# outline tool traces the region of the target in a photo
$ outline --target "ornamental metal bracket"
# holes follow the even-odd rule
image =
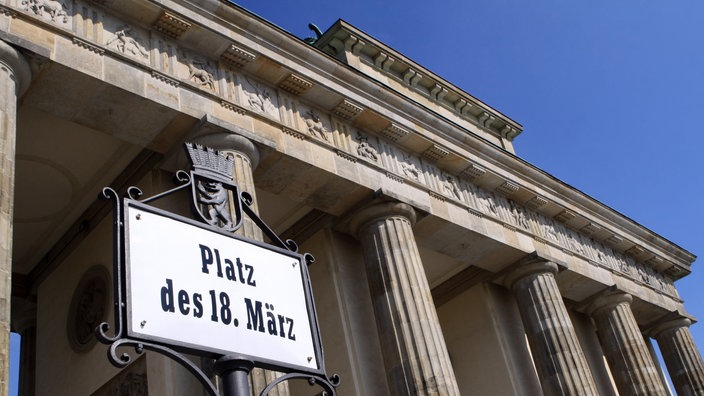
[[[298,245],[292,240],[283,240],[252,210],[253,200],[250,194],[240,190],[233,180],[234,159],[212,149],[186,142],[185,148],[194,166],[190,172],[179,170],[174,174],[176,187],[150,197],[142,199],[143,192],[137,187],[129,187],[122,197],[113,188],[105,187],[99,197],[113,203],[113,279],[114,311],[113,326],[104,321],[95,330],[96,337],[100,342],[109,346],[107,353],[108,359],[116,368],[125,368],[132,360],[129,353],[118,353],[118,348],[133,347],[137,355],[146,350],[157,352],[174,360],[193,374],[211,396],[219,396],[218,389],[202,369],[185,357],[184,352],[222,360],[240,359],[240,353],[217,347],[207,347],[202,350],[192,343],[171,342],[158,336],[145,336],[135,329],[130,303],[133,273],[129,272],[130,260],[130,221],[139,220],[142,212],[199,230],[200,234],[209,233],[219,238],[223,235],[240,244],[252,244],[257,249],[273,249],[307,265],[300,265],[301,287],[307,311],[307,323],[303,323],[304,328],[309,328],[312,354],[307,361],[316,363],[314,367],[305,367],[245,353],[244,358],[252,361],[254,366],[280,371],[286,373],[269,384],[259,395],[266,396],[281,383],[291,380],[305,380],[323,390],[319,395],[334,396],[341,379],[336,375],[328,376],[324,370],[322,345],[307,267],[316,260],[310,253],[298,253]],[[168,196],[190,189],[190,203],[194,218],[185,218],[154,207],[152,203]],[[233,233],[241,228],[245,215],[271,240],[271,245],[237,236]],[[216,311],[215,291],[211,290],[213,301],[213,316],[220,312],[231,316],[220,321],[226,324],[234,324],[234,329],[239,330],[237,320],[229,309],[230,297],[220,292],[220,303],[225,305]],[[247,314],[250,321],[264,315],[259,303],[257,312],[249,304]],[[240,388],[234,387],[227,389],[229,381],[224,381],[226,396],[243,396]],[[136,220],[127,217],[130,211],[137,213]],[[205,268],[206,254],[203,249],[203,272],[207,272]],[[195,294],[192,317],[196,315]],[[184,308],[179,294],[180,307],[183,315]],[[146,327],[144,320],[140,327]]]

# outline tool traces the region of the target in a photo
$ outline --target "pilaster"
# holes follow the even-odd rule
[[[558,268],[556,264],[532,255],[518,263],[505,280],[506,284],[514,293],[527,336],[542,388],[545,395],[598,395],[597,389],[587,362],[557,285],[555,278]]]
[[[594,319],[598,332],[600,342],[618,390],[621,395],[668,395],[660,378],[656,367],[631,309],[632,296],[623,292],[610,290],[600,295],[590,304],[589,313]]]
[[[0,40],[0,395],[8,395],[9,365],[9,343],[11,308],[11,289],[13,222],[15,172],[15,161],[17,101],[19,95],[28,87],[31,74],[29,67],[21,54],[5,42]]]
[[[657,341],[663,358],[678,396],[704,395],[704,364],[690,332],[691,320],[681,317],[661,323],[651,331]]]
[[[386,202],[367,207],[356,214],[351,223],[362,244],[381,344],[390,393],[395,396],[420,395],[460,395],[431,294],[412,229],[416,216],[412,206],[397,202]]]

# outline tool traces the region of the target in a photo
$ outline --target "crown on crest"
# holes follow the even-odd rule
[[[233,158],[222,153],[212,148],[197,144],[186,142],[186,149],[190,157],[194,170],[200,171],[216,178],[223,178],[229,181],[233,179],[234,166],[234,162]]]

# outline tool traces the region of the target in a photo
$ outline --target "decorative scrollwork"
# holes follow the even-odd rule
[[[131,186],[127,188],[126,196],[129,198],[135,200],[139,200],[143,194],[143,191],[139,188],[135,186]]]
[[[242,222],[242,211],[256,224],[270,241],[279,248],[298,253],[298,245],[292,240],[283,241],[253,210],[254,200],[251,194],[239,190],[231,181],[231,177],[220,175],[217,171],[213,172],[211,160],[216,159],[218,164],[227,162],[227,158],[221,157],[210,148],[201,159],[200,167],[190,172],[177,171],[174,176],[177,187],[153,196],[140,200],[141,204],[145,204],[176,192],[190,187],[194,209],[205,223],[215,226],[207,220],[217,219],[220,232],[235,232]],[[126,189],[123,200],[114,189],[107,187],[101,191],[100,198],[112,201],[114,207],[113,214],[114,241],[113,258],[114,334],[111,334],[111,325],[107,322],[100,323],[95,330],[96,337],[101,343],[109,345],[108,352],[108,360],[116,367],[123,368],[133,360],[129,353],[119,353],[118,349],[124,347],[133,347],[136,353],[140,354],[145,350],[153,351],[171,358],[192,373],[205,388],[210,396],[219,396],[218,390],[203,370],[181,354],[166,346],[155,343],[129,338],[126,322],[128,318],[125,305],[125,291],[126,265],[125,260],[126,222],[124,216],[130,200],[139,201],[143,194],[139,188],[132,186]],[[328,378],[325,373],[316,371],[312,373],[293,372],[280,377],[266,387],[260,396],[268,396],[270,391],[278,384],[293,379],[302,379],[323,389],[321,396],[335,396],[335,388],[341,383],[337,375]],[[233,227],[222,227],[222,223],[227,223],[226,218],[218,217],[221,213],[212,211],[219,202],[206,202],[209,195],[213,200],[212,191],[207,194],[200,191],[203,197],[198,195],[198,185],[204,183],[221,183],[223,189],[228,196],[228,200],[235,208]],[[309,252],[301,256],[308,266],[316,260]],[[208,216],[204,216],[201,210],[209,207]],[[313,305],[313,320],[318,324]],[[309,283],[306,283],[307,293],[311,293]]]
[[[260,394],[260,396],[268,396],[270,391],[283,382],[296,379],[301,380],[305,380],[312,386],[317,385],[319,386],[324,390],[318,395],[323,396],[335,396],[336,394],[335,388],[337,388],[340,384],[340,378],[336,373],[329,378],[301,373],[290,373],[279,377],[268,385]]]
[[[240,194],[240,198],[243,203],[248,206],[252,206],[254,201],[252,195],[245,191],[242,191]]]
[[[313,255],[309,253],[304,253],[303,256],[305,261],[308,266],[312,265],[315,261],[315,259]]]
[[[123,338],[113,342],[108,351],[108,359],[116,368],[125,368],[132,360],[130,355],[126,353],[118,354],[117,349],[121,347],[134,347],[135,352],[140,355],[145,350],[157,352],[170,358],[182,366],[195,376],[199,382],[203,385],[211,396],[219,396],[217,389],[211,381],[196,364],[181,354],[171,349],[164,346],[147,342],[134,340],[127,338]]]

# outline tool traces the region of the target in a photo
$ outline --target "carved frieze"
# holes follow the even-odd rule
[[[441,185],[442,187],[442,192],[445,196],[449,197],[458,201],[464,201],[462,192],[459,187],[459,184],[456,178],[452,175],[443,172],[442,175]]]
[[[365,109],[346,97],[330,111],[323,111],[306,104],[302,95],[314,82],[292,73],[278,83],[278,91],[240,69],[256,59],[257,54],[233,44],[221,55],[220,62],[180,48],[176,39],[190,28],[189,22],[165,12],[153,26],[161,35],[126,23],[106,15],[100,15],[85,5],[49,0],[17,0],[24,11],[56,24],[66,24],[72,17],[75,30],[82,38],[74,38],[74,43],[97,53],[107,50],[109,55],[117,54],[150,66],[152,77],[173,85],[193,87],[218,95],[221,106],[243,114],[253,112],[280,122],[283,133],[317,142],[351,161],[379,168],[393,180],[426,188],[429,195],[446,201],[448,205],[463,205],[470,214],[483,217],[485,221],[499,222],[509,229],[532,236],[537,241],[553,245],[649,286],[670,294],[674,290],[666,276],[650,269],[650,264],[657,269],[671,267],[667,275],[676,275],[677,268],[668,263],[650,262],[646,265],[635,260],[651,259],[652,254],[641,247],[624,254],[620,251],[633,244],[616,235],[600,241],[608,231],[590,221],[578,231],[566,228],[563,223],[576,224],[576,214],[566,209],[552,219],[539,212],[554,214],[555,205],[545,197],[537,195],[523,203],[516,201],[522,186],[507,179],[491,192],[481,187],[483,181],[493,181],[485,175],[490,171],[480,165],[465,160],[468,165],[457,175],[458,168],[449,172],[439,166],[437,161],[450,155],[450,150],[433,143],[425,150],[411,152],[396,145],[412,134],[410,129],[391,121],[384,129],[367,132],[359,130],[350,123]],[[500,128],[501,135],[509,139],[520,132],[486,110],[481,112],[478,104],[465,97],[444,103],[459,114],[468,115],[478,114],[476,119],[481,126]],[[448,88],[434,83],[424,92],[437,102],[448,99]],[[411,87],[418,87],[424,76],[409,67],[402,75],[403,81]],[[373,59],[376,66],[385,71],[395,62],[388,54],[378,53]],[[353,53],[366,45],[350,35],[345,44]]]
[[[273,91],[265,85],[253,79],[245,77],[240,78],[243,97],[243,105],[256,112],[278,120],[280,116],[278,109],[278,101]]]
[[[365,159],[375,163],[379,162],[379,153],[376,148],[376,144],[370,141],[370,137],[359,132],[358,131],[356,139],[358,142],[356,150],[358,156]]]
[[[22,0],[20,4],[20,8],[37,16],[46,21],[50,21],[62,25],[69,25],[69,16],[71,11],[68,7],[72,4],[68,1],[50,0]]]
[[[143,39],[143,34],[138,29],[126,24],[122,24],[115,29],[111,34],[108,34],[108,38],[105,44],[108,48],[122,54],[139,60],[145,63],[149,58],[149,53],[144,44],[147,41]]]
[[[197,55],[193,56],[189,56],[184,53],[182,59],[186,68],[185,73],[186,80],[200,88],[213,92],[218,92],[215,88],[215,67],[209,60]]]
[[[306,125],[306,129],[309,135],[327,142],[330,142],[328,135],[330,133],[329,129],[325,126],[319,113],[313,109],[309,109],[301,115]]]

